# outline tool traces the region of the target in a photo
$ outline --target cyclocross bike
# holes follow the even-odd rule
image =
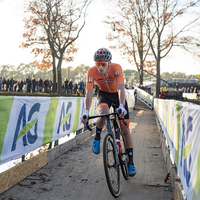
[[[125,147],[124,138],[119,125],[119,120],[114,103],[112,105],[114,112],[107,114],[98,115],[94,116],[90,116],[89,119],[91,119],[101,117],[105,117],[106,119],[107,134],[105,136],[103,143],[103,161],[105,174],[108,187],[111,193],[114,197],[118,197],[120,194],[120,166],[124,179],[128,181],[128,156],[125,151]],[[87,128],[91,131],[91,129],[87,124]],[[124,119],[123,118],[123,122],[126,126],[126,123]]]

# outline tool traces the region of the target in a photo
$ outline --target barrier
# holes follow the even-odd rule
[[[130,89],[126,90],[125,91],[126,99],[129,107],[133,107],[131,108],[135,109],[135,101],[134,90]]]
[[[148,93],[141,89],[137,88],[135,89],[137,89],[137,93],[138,99],[139,99],[149,107],[152,109],[153,109],[153,104],[154,100],[153,102],[153,96],[152,96]]]
[[[63,97],[16,97],[9,96],[5,97],[1,96],[0,101],[0,165],[13,159],[20,157],[25,154],[37,149],[46,144],[59,139],[79,129],[83,128],[83,124],[81,122],[81,117],[84,111],[84,97],[73,97],[69,98]],[[97,99],[95,96],[92,100],[92,103],[90,111],[90,115],[94,115],[96,113],[97,103]],[[90,120],[90,125],[96,121],[94,120]]]
[[[84,111],[84,105],[85,97],[23,97],[1,96],[0,101],[0,165],[28,153],[33,151],[48,143],[59,140],[61,138],[75,131],[79,130],[83,128],[83,124],[81,122],[81,117]],[[90,111],[90,115],[95,115],[97,112],[97,98],[93,97]],[[135,107],[134,94],[132,98],[130,92],[126,91],[127,99],[129,107]],[[90,119],[89,124],[95,123],[95,119]]]
[[[190,103],[171,100],[154,99],[154,109],[162,129],[166,144],[170,153],[172,164],[176,165],[178,176],[180,177],[181,183],[183,187],[183,197],[185,196],[187,200],[200,200],[200,142],[200,106]]]
[[[183,93],[182,95],[184,98],[191,99],[197,99],[197,93]]]

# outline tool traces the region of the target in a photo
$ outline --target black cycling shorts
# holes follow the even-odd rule
[[[98,107],[101,104],[106,103],[110,109],[112,103],[115,104],[116,108],[120,107],[119,106],[119,100],[118,93],[108,93],[100,90],[97,96],[98,102]],[[125,108],[127,112],[127,113],[124,118],[127,119],[129,119],[129,113],[127,101],[125,99]]]

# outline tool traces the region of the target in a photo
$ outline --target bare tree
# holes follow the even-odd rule
[[[79,36],[81,31],[85,25],[85,20],[87,9],[90,4],[92,0],[67,0],[39,0],[41,1],[33,0],[29,0],[28,8],[26,8],[28,16],[24,19],[25,23],[25,31],[23,35],[25,42],[22,43],[22,47],[27,48],[32,48],[32,53],[34,53],[36,60],[34,63],[39,69],[46,69],[53,65],[53,92],[56,92],[56,70],[57,68],[57,92],[61,94],[62,81],[61,72],[61,68],[63,60],[69,62],[73,60],[73,54],[78,51],[75,46],[75,42]]]
[[[156,63],[157,78],[156,85],[156,97],[159,97],[160,89],[160,67],[161,59],[167,56],[171,50],[173,46],[178,46],[183,48],[187,50],[189,44],[194,46],[197,40],[197,37],[191,36],[191,26],[199,20],[199,14],[195,14],[195,9],[198,10],[197,6],[199,5],[199,0],[193,2],[188,0],[182,1],[184,0],[161,0],[163,1],[155,0],[147,0],[148,6],[148,14],[146,24],[147,32],[147,36],[149,40],[150,44]],[[189,14],[189,19],[183,21],[183,17]]]
[[[114,17],[108,17],[108,21],[104,22],[110,24],[113,28],[115,32],[110,33],[107,38],[108,40],[113,41],[115,45],[111,46],[111,48],[119,50],[125,59],[128,59],[129,62],[135,64],[137,68],[140,79],[140,84],[143,84],[143,69],[147,66],[146,59],[149,52],[150,47],[148,39],[146,35],[145,23],[148,10],[146,0],[138,0],[134,1],[128,0],[120,0],[117,4],[118,10],[114,12]],[[150,68],[146,69],[150,71]]]

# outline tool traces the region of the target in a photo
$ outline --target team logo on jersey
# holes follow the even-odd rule
[[[89,83],[92,83],[92,77],[89,77]]]
[[[116,76],[119,76],[119,71],[114,72],[116,73]]]

